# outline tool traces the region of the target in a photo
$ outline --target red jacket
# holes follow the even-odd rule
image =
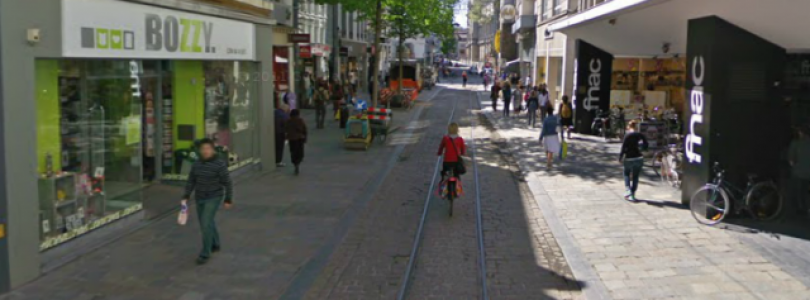
[[[449,136],[445,136],[442,140],[437,155],[441,155],[444,154],[444,162],[459,162],[459,156],[466,155],[466,147],[463,138],[459,136],[451,141],[455,143],[455,148],[450,144],[451,140]],[[457,150],[457,152],[452,150]]]

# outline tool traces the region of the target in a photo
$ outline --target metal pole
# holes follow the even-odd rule
[[[290,92],[294,92],[297,97],[299,105],[306,104],[304,100],[309,100],[302,97],[304,93],[301,93],[302,89],[302,81],[299,75],[301,74],[300,70],[303,70],[303,61],[299,61],[299,53],[300,49],[298,43],[293,43],[293,54],[289,61],[293,63],[293,80],[295,89]],[[300,0],[293,0],[293,29],[295,33],[300,33],[299,28]]]
[[[10,291],[10,263],[8,239],[6,236],[0,239],[0,293],[5,293]],[[6,163],[0,163],[0,223],[3,227],[4,234],[8,223],[8,203],[9,199],[5,197],[6,193]],[[2,39],[0,39],[0,149],[5,150],[5,145],[4,130],[5,126],[4,111],[4,87],[3,67],[2,69],[3,62]],[[7,0],[0,3],[0,12],[4,12],[6,8]],[[2,24],[2,13],[0,13],[0,24]],[[2,26],[0,26],[0,31],[2,31]],[[0,158],[1,161],[6,158]]]

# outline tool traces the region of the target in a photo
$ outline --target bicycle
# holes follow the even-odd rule
[[[660,169],[659,173],[662,182],[668,182],[671,187],[680,188],[683,175],[683,148],[678,145],[674,146],[671,146],[661,154],[660,161]]]
[[[452,217],[453,215],[453,206],[454,200],[458,198],[458,193],[457,186],[460,182],[460,179],[456,176],[452,170],[442,172],[442,178],[447,178],[442,181],[444,188],[441,192],[445,199],[449,200],[449,216]]]
[[[775,183],[770,180],[756,182],[757,176],[749,173],[746,189],[741,189],[724,180],[725,171],[720,168],[717,161],[714,165],[715,178],[712,183],[707,184],[694,193],[691,199],[690,208],[693,218],[700,223],[706,225],[714,225],[721,222],[732,212],[737,214],[745,212],[751,215],[754,219],[763,220],[772,220],[778,216],[782,209],[783,199]]]

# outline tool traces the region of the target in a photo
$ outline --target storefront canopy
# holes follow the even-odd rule
[[[747,0],[613,0],[581,13],[552,24],[548,30],[562,32],[573,38],[579,38],[618,56],[660,56],[664,54],[663,45],[669,43],[669,53],[686,53],[687,27],[688,20],[714,15],[745,29],[792,52],[806,52],[810,50],[810,35],[806,34],[804,28],[810,28],[810,18],[805,17],[810,8],[810,1],[775,0],[771,1]]]
[[[529,61],[523,60],[517,59],[519,60],[514,60],[506,63],[504,66],[503,70],[511,72],[519,72],[520,68],[520,63],[530,63]]]

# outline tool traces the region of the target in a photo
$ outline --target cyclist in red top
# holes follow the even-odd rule
[[[460,175],[458,171],[459,170],[460,156],[466,155],[466,147],[463,138],[458,135],[459,131],[459,125],[456,123],[451,123],[448,128],[448,135],[443,137],[437,155],[443,155],[443,159],[442,182],[445,176],[448,172],[453,171],[452,176],[458,178]]]

